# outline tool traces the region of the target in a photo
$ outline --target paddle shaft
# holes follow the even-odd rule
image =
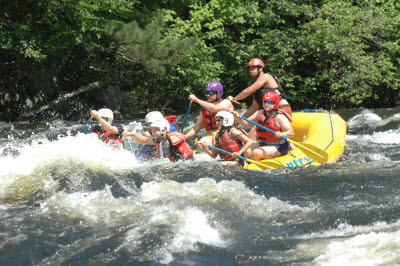
[[[86,127],[84,131],[84,134],[86,134],[89,127],[90,127],[92,116],[91,116],[87,123]]]
[[[186,113],[183,124],[182,125],[181,132],[183,132],[187,119],[188,116],[192,105],[192,101],[190,101],[187,112]]]
[[[293,143],[305,152],[306,152],[309,157],[317,161],[321,164],[326,163],[328,159],[328,155],[325,151],[318,148],[310,144],[302,144],[287,138],[283,136],[281,136],[281,138]],[[276,132],[250,120],[242,116],[238,116],[242,119],[274,134],[276,134]]]
[[[222,152],[227,154],[232,155],[232,153],[216,147],[211,145],[206,145],[209,147]],[[242,156],[238,156],[238,158],[246,160],[248,160],[248,159]],[[203,144],[202,142],[198,142],[199,144]]]
[[[132,153],[133,155],[134,153],[134,151],[131,143],[129,138],[126,138],[128,142],[130,149]]]
[[[238,156],[238,158],[248,161],[248,162],[260,165],[264,167],[269,167],[265,165],[256,161],[252,160],[242,156]],[[232,153],[216,147],[211,145],[206,145],[209,147],[222,152],[227,154],[232,155]],[[204,143],[201,142],[196,142],[202,144]]]
[[[274,132],[274,131],[263,126],[244,117],[242,116],[238,116],[242,119],[255,125],[274,134],[276,134],[276,132]],[[283,136],[280,137],[286,140],[291,141],[291,140]]]

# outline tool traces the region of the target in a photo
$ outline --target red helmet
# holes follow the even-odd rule
[[[267,101],[272,101],[274,102],[273,109],[277,110],[279,107],[280,98],[278,94],[274,92],[269,92],[265,93],[262,100],[263,104],[263,109],[265,105],[264,103]]]
[[[253,58],[249,61],[248,66],[260,66],[264,68],[265,68],[265,66],[262,60],[261,60],[257,58]]]

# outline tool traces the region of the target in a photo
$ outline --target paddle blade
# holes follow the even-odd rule
[[[230,100],[232,104],[235,109],[241,109],[242,108],[242,104],[239,102],[232,100]]]
[[[294,143],[301,151],[313,160],[317,162],[322,165],[323,164],[327,162],[329,157],[327,153],[323,150],[312,145],[307,143],[300,143],[292,141],[289,138],[288,141],[290,141]]]
[[[249,159],[246,160],[251,163],[252,163],[264,168],[269,169],[274,169],[283,168],[288,167],[279,162],[271,160],[265,161],[256,161]]]

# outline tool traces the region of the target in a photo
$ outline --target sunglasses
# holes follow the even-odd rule
[[[276,103],[273,101],[264,101],[264,104],[267,104],[272,105]]]
[[[220,119],[217,119],[214,121],[218,122],[222,122],[224,120]]]
[[[207,90],[206,95],[213,95],[217,92],[213,91],[208,91]]]

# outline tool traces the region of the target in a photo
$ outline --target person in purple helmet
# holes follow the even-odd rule
[[[212,81],[207,84],[205,89],[206,93],[207,101],[201,100],[197,98],[194,94],[189,95],[189,100],[197,103],[203,108],[198,119],[196,123],[185,135],[187,139],[191,138],[199,133],[203,126],[207,132],[207,135],[201,138],[199,142],[209,145],[212,145],[212,140],[215,135],[218,131],[218,127],[215,118],[215,114],[221,111],[226,111],[231,112],[235,110],[230,100],[222,99],[223,91],[223,87],[221,83],[216,81]],[[203,151],[202,145],[198,144],[197,147],[199,151]]]

